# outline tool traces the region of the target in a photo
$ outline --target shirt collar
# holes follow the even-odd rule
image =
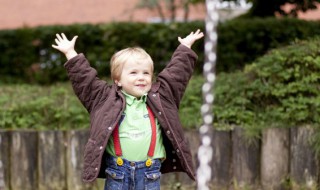
[[[129,94],[122,90],[120,91],[125,95],[126,103],[126,104],[131,105],[136,101],[140,101],[141,102],[146,103],[147,97],[147,93],[142,96],[141,97],[139,100],[135,97]]]

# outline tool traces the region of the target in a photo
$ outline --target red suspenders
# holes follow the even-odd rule
[[[152,163],[151,158],[153,157],[156,144],[156,127],[155,118],[153,113],[149,107],[147,105],[147,108],[150,120],[152,132],[151,140],[148,152],[148,158],[146,162],[146,166],[148,167],[151,166]],[[122,156],[122,152],[120,143],[119,132],[119,124],[117,124],[112,135],[113,135],[113,141],[114,145],[115,153],[117,157],[117,163],[119,166],[123,165],[123,161],[121,157]]]

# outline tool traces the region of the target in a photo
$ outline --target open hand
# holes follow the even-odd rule
[[[64,33],[61,33],[61,36],[60,34],[56,34],[56,38],[55,41],[57,45],[52,45],[52,47],[60,51],[65,54],[68,60],[77,55],[76,50],[75,52],[74,47],[77,37],[78,39],[78,36],[74,36],[72,40],[70,42],[67,38]]]
[[[187,36],[184,38],[178,37],[178,41],[182,44],[190,48],[191,48],[191,47],[196,40],[200,39],[204,36],[203,32],[199,31],[201,30],[199,28],[196,32],[192,32]]]

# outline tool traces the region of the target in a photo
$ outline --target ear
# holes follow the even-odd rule
[[[117,86],[121,87],[121,83],[117,80],[115,80],[115,84],[117,84]]]

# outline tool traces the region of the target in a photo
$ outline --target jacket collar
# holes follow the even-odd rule
[[[121,90],[122,94],[123,93],[126,100],[126,102],[128,105],[132,105],[135,101],[141,101],[139,100],[135,97]],[[146,94],[142,96],[141,97],[142,102],[146,103],[147,98],[147,94]]]

